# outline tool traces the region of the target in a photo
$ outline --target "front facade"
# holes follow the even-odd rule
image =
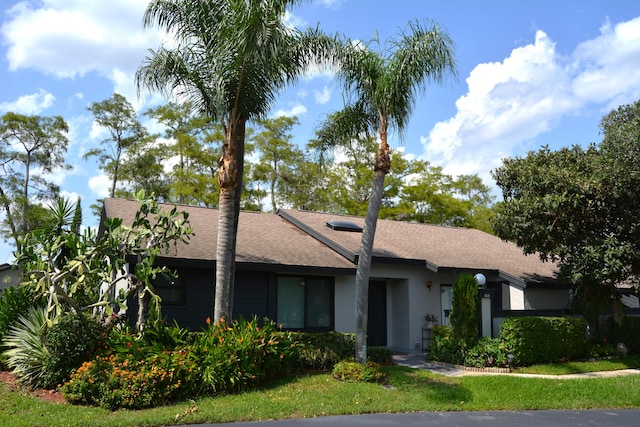
[[[570,291],[556,284],[554,264],[541,262],[537,256],[525,256],[518,247],[481,231],[384,220],[379,220],[374,244],[369,293],[369,344],[388,347],[400,351],[424,351],[431,331],[425,329],[424,316],[428,313],[437,315],[440,324],[446,324],[451,305],[451,286],[460,273],[483,274],[488,280],[481,293],[482,335],[497,336],[500,319],[495,313],[536,309],[561,310],[568,307]],[[355,274],[364,218],[291,210],[280,210],[277,214],[241,212],[238,232],[234,297],[234,317],[267,317],[290,330],[355,332]],[[188,245],[182,245],[160,261],[179,273],[174,284],[157,282],[156,289],[163,299],[162,312],[168,321],[176,320],[182,326],[198,330],[212,314],[214,298],[217,209],[184,206],[179,208],[187,211],[195,234]],[[138,206],[136,201],[106,198],[103,216],[122,218],[130,223]]]

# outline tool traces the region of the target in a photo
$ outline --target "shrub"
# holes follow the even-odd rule
[[[367,357],[369,361],[377,364],[385,366],[389,366],[394,364],[391,352],[387,349],[382,347],[369,347],[367,351]]]
[[[507,359],[502,340],[498,338],[481,337],[475,345],[467,350],[464,356],[464,365],[466,366],[482,368],[485,367],[504,367],[508,366]]]
[[[34,306],[34,294],[32,288],[27,286],[19,286],[17,287],[10,287],[5,289],[0,292],[0,344],[2,343],[11,326],[18,320],[19,316],[27,312],[29,308]],[[5,363],[4,357],[0,355],[0,367]]]
[[[201,372],[197,363],[186,349],[182,351],[169,351],[157,354],[145,359],[136,359],[132,355],[126,356],[119,355],[99,356],[81,365],[79,369],[71,375],[70,381],[63,385],[61,389],[64,397],[71,403],[98,405],[111,410],[123,408],[136,409],[162,405],[169,402],[195,396],[201,391]]]
[[[615,346],[619,343],[624,343],[626,346],[630,354],[640,354],[640,317],[624,316],[622,319],[620,324],[617,324],[611,316],[607,321],[607,332],[606,336],[608,342]]]
[[[299,366],[303,369],[316,369],[326,371],[331,370],[335,364],[341,361],[353,359],[355,352],[355,342],[354,335],[334,332],[320,333],[299,333],[291,333],[291,337],[296,343],[296,354]]]
[[[386,381],[386,375],[380,370],[380,366],[373,362],[368,362],[364,365],[353,361],[342,361],[335,365],[332,372],[333,377],[344,381],[359,382],[381,383]]]
[[[43,342],[48,350],[49,356],[44,365],[41,380],[41,385],[48,388],[57,386],[69,380],[71,372],[81,366],[83,362],[93,359],[97,354],[104,342],[104,330],[98,321],[92,317],[77,315],[69,313],[63,316],[50,328],[43,334]]]
[[[41,377],[46,363],[49,357],[49,352],[42,340],[48,322],[46,309],[37,307],[30,307],[24,315],[19,316],[18,320],[10,328],[4,339],[4,346],[8,349],[3,353],[7,359],[7,365],[21,381],[28,386],[35,387],[41,386]]]
[[[586,325],[584,319],[578,318],[538,317],[506,318],[502,323],[500,335],[503,340],[506,353],[514,356],[513,365],[529,365],[561,360],[571,360],[585,356],[586,346]]]
[[[450,316],[450,321],[453,328],[454,335],[458,341],[462,341],[470,345],[475,344],[478,336],[478,325],[479,321],[478,302],[478,285],[474,276],[463,272],[454,283],[452,287],[452,310]]]
[[[297,355],[295,342],[289,333],[278,332],[274,322],[266,320],[262,328],[258,327],[258,322],[255,318],[251,321],[240,320],[227,323],[222,320],[216,323],[211,323],[196,339],[194,346],[195,355],[202,367],[204,386],[210,391],[214,392],[239,391],[264,381],[289,374],[296,368]]]
[[[463,365],[466,349],[466,343],[462,342],[455,338],[452,328],[448,326],[436,326],[433,330],[433,338],[432,338],[430,355],[431,359],[443,362]]]
[[[586,357],[591,358],[599,358],[613,356],[617,354],[616,347],[608,342],[596,339],[592,339],[587,342]]]

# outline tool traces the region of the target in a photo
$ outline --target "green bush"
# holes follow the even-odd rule
[[[480,368],[489,367],[506,367],[508,366],[506,354],[502,340],[498,338],[481,337],[475,345],[467,350],[464,356],[464,366],[476,367]]]
[[[21,382],[31,387],[43,386],[41,378],[46,363],[49,358],[49,352],[42,339],[48,324],[46,309],[38,307],[30,307],[25,314],[19,316],[17,321],[10,328],[4,339],[6,363]]]
[[[99,356],[92,360],[84,363],[61,388],[64,397],[71,403],[97,405],[112,410],[124,408],[129,409],[138,409],[162,405],[169,402],[197,396],[201,389],[201,372],[197,361],[193,359],[187,350],[181,351],[169,351],[157,354],[145,359],[136,359],[132,355],[126,356],[113,354],[108,356]]]
[[[343,381],[360,382],[381,383],[386,381],[386,375],[380,370],[380,366],[373,362],[367,362],[365,365],[351,361],[343,361],[336,364],[333,369],[332,374],[334,378],[339,379]]]
[[[70,313],[63,316],[50,328],[43,334],[43,341],[49,353],[49,357],[45,362],[41,378],[41,385],[47,388],[53,388],[69,380],[71,372],[81,366],[83,362],[93,359],[104,344],[104,330],[98,321],[94,317],[76,315]]]
[[[290,335],[296,344],[296,352],[299,366],[303,369],[321,370],[326,371],[331,370],[336,363],[345,360],[352,360],[355,353],[355,342],[354,335],[335,332],[319,333],[307,333],[297,332]]]
[[[368,361],[381,365],[386,366],[390,366],[394,364],[391,352],[387,349],[382,347],[369,347],[367,351],[367,357]]]
[[[500,335],[504,343],[505,352],[514,356],[513,365],[523,366],[562,360],[572,360],[584,357],[586,350],[586,325],[584,319],[578,318],[543,317],[506,318],[502,323]]]
[[[621,321],[621,324],[617,324],[611,316],[607,321],[607,332],[606,334],[607,340],[611,345],[615,346],[619,343],[624,343],[626,346],[630,354],[640,354],[640,317],[624,316]]]
[[[25,286],[20,286],[16,287],[10,287],[5,289],[0,292],[0,344],[2,343],[11,326],[18,320],[19,316],[27,312],[29,308],[35,306],[34,299],[35,295],[31,287]],[[4,356],[0,356],[0,367],[6,363]]]
[[[295,342],[289,333],[278,332],[274,322],[265,320],[263,327],[259,327],[257,319],[250,321],[240,320],[227,323],[223,321],[209,324],[197,338],[194,344],[194,352],[202,368],[204,386],[211,392],[239,391],[273,378],[285,376],[290,373],[296,368],[297,354]]]
[[[455,338],[452,328],[448,326],[437,326],[433,328],[433,337],[431,343],[430,358],[438,361],[462,365],[464,363],[467,345]]]

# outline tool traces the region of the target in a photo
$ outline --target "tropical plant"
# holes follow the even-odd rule
[[[176,36],[176,48],[161,47],[151,51],[136,74],[138,89],[143,87],[186,98],[199,110],[223,126],[226,139],[219,162],[218,180],[220,185],[218,236],[217,244],[214,319],[230,318],[232,311],[235,248],[241,195],[243,186],[246,122],[264,117],[279,91],[288,83],[298,78],[315,62],[327,58],[333,41],[322,36],[318,30],[308,30],[303,33],[289,26],[284,20],[288,7],[297,4],[300,0],[269,0],[257,1],[235,0],[154,0],[149,3],[143,19],[144,27],[157,26]]]
[[[41,378],[50,354],[42,338],[47,328],[51,326],[51,322],[48,317],[46,309],[39,307],[30,307],[28,311],[19,317],[17,322],[11,326],[4,340],[3,345],[6,349],[3,354],[7,359],[7,365],[23,384],[34,387],[43,386]]]
[[[366,363],[368,308],[368,289],[374,236],[383,194],[385,177],[391,168],[390,147],[388,141],[389,128],[394,126],[400,134],[405,130],[416,99],[417,92],[426,88],[428,82],[441,83],[448,74],[455,74],[454,45],[448,34],[437,25],[427,22],[421,25],[418,21],[409,23],[409,31],[391,39],[383,46],[376,40],[379,52],[370,49],[371,44],[346,43],[340,57],[338,76],[344,84],[350,102],[342,111],[331,115],[322,128],[319,139],[327,148],[338,146],[363,135],[378,135],[379,145],[374,164],[374,176],[360,249],[356,277],[356,362]]]

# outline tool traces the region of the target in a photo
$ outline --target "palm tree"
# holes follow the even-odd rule
[[[361,243],[356,274],[356,362],[365,363],[367,359],[368,289],[374,237],[383,194],[385,177],[391,166],[390,148],[388,142],[388,128],[393,126],[401,135],[405,129],[415,103],[417,93],[425,89],[428,82],[441,83],[449,74],[455,77],[454,42],[437,24],[429,22],[421,23],[416,21],[409,23],[410,34],[402,33],[390,39],[379,53],[370,50],[368,46],[352,43],[346,45],[341,56],[338,74],[345,86],[349,101],[344,110],[331,115],[318,132],[319,139],[323,140],[324,148],[339,145],[346,140],[377,133],[379,145],[374,165],[374,178]]]
[[[219,216],[216,261],[216,277],[214,319],[231,318],[232,308],[236,241],[244,165],[244,146],[247,121],[259,119],[265,116],[279,91],[287,84],[297,79],[317,60],[326,58],[332,44],[332,39],[321,37],[319,30],[308,30],[304,33],[285,25],[284,18],[287,9],[301,0],[152,0],[145,13],[143,23],[145,27],[155,25],[175,35],[177,43],[175,48],[161,47],[145,59],[136,76],[138,88],[145,87],[189,100],[199,110],[223,126],[225,133],[218,178],[220,187]]]

